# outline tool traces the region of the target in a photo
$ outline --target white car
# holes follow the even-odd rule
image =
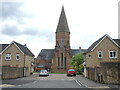
[[[47,70],[41,70],[39,74],[39,76],[49,76],[49,74]]]

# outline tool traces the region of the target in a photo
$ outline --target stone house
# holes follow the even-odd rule
[[[22,45],[14,41],[9,44],[0,44],[0,58],[2,70],[2,77],[6,79],[9,78],[15,78],[19,77],[26,76],[30,75],[31,69],[32,71],[31,63],[34,59],[34,55],[33,54],[27,47],[27,46]],[[13,72],[14,73],[13,76],[9,77],[11,76],[7,75],[11,73],[9,69],[11,68],[11,72],[12,70]],[[16,69],[17,71],[17,69],[21,71],[19,72],[15,71]],[[12,69],[12,68],[17,68],[13,71]],[[15,73],[16,75],[15,77],[14,75]]]
[[[43,68],[44,69],[48,69],[46,68],[50,69],[51,72],[66,72],[70,67],[70,61],[72,57],[73,56],[77,53],[83,52],[86,50],[84,49],[71,49],[70,42],[70,31],[68,26],[67,19],[65,14],[64,7],[62,7],[62,9],[58,24],[55,34],[56,34],[55,40],[56,38],[56,44],[54,49],[42,49],[37,58],[37,62],[39,62],[38,64],[39,70]]]
[[[87,71],[85,73],[85,77],[87,77],[88,78],[99,82],[108,83],[120,84],[119,79],[120,81],[119,77],[120,79],[119,75],[120,77],[120,72],[117,71],[120,70],[120,66],[119,68],[120,62],[120,39],[113,39],[108,35],[107,34],[105,35],[93,43],[88,49],[85,53],[85,66],[84,64],[85,70],[83,71]]]

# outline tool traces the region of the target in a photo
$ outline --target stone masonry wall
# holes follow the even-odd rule
[[[103,81],[106,83],[116,84],[120,84],[120,70],[119,72],[120,68],[120,62],[105,62],[101,63],[101,73],[103,76]]]
[[[2,68],[2,79],[10,79],[14,78],[23,77],[23,68],[14,67],[4,66]]]

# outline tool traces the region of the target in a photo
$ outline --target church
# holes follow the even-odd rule
[[[63,73],[67,71],[70,67],[70,63],[71,59],[74,55],[78,53],[83,52],[86,50],[84,49],[80,49],[82,48],[76,49],[71,49],[70,42],[70,32],[67,20],[65,13],[64,7],[62,7],[62,8],[58,24],[55,34],[56,34],[56,44],[54,49],[42,49],[37,57],[36,62],[36,67],[35,69],[39,71],[39,70],[44,69],[46,69],[50,71],[50,72]]]

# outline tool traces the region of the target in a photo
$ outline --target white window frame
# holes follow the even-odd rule
[[[98,51],[98,58],[103,58],[102,51]],[[99,56],[101,52],[101,57],[99,57]]]
[[[20,60],[20,55],[21,54],[16,54],[16,60]],[[19,59],[17,59],[17,55],[19,58]]]
[[[109,58],[113,59],[116,58],[117,58],[117,51],[115,50],[110,50],[109,53]],[[113,55],[114,57],[113,52],[116,52],[116,56],[114,58]],[[111,55],[111,51],[112,53],[112,58]]]
[[[11,60],[11,53],[7,53],[5,56],[5,60]]]

